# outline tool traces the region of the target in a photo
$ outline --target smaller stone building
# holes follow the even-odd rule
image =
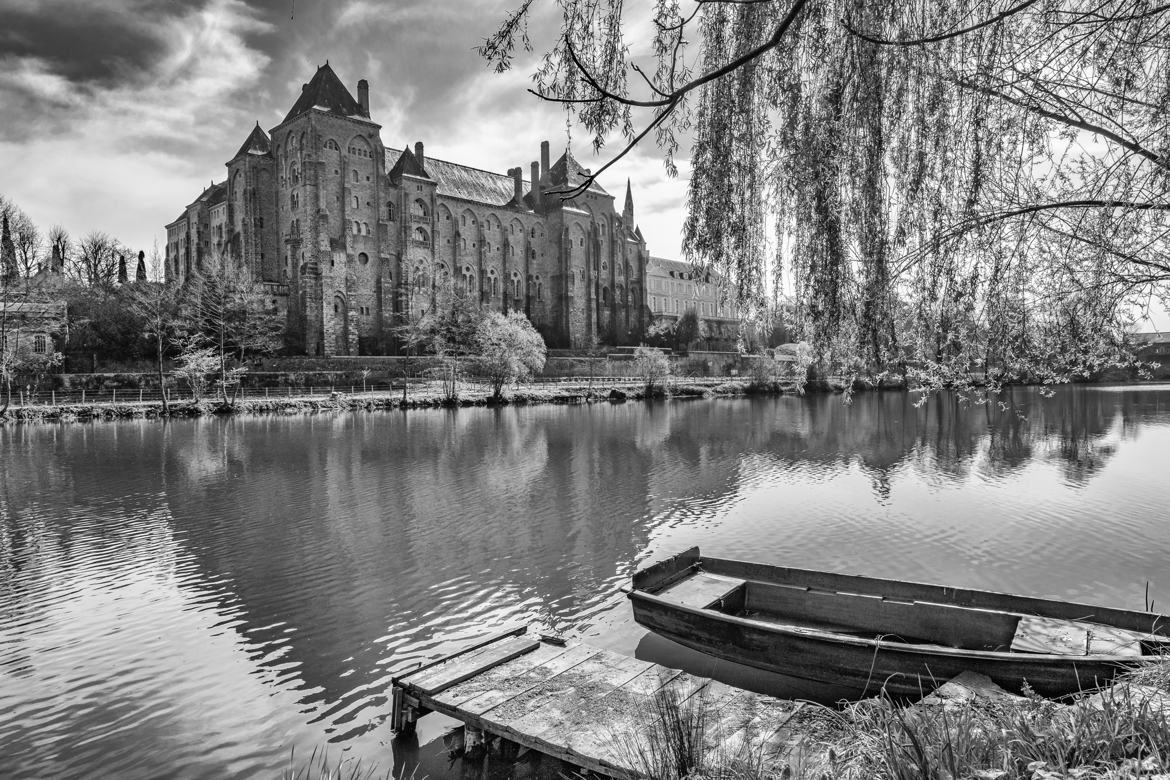
[[[709,337],[705,345],[708,349],[730,350],[735,348],[741,321],[738,308],[734,303],[721,299],[719,277],[710,271],[699,277],[691,263],[652,256],[646,265],[647,297],[651,317],[656,322],[675,321],[688,310],[694,310],[700,320],[705,323]]]
[[[49,355],[60,349],[68,334],[67,307],[64,301],[31,302],[25,301],[17,302],[0,300],[0,329],[3,333],[3,349],[7,354],[14,351],[36,355]]]

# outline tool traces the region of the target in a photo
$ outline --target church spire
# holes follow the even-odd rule
[[[627,179],[627,188],[625,198],[625,202],[622,215],[624,224],[628,227],[634,226],[634,208],[632,194],[631,184],[629,179]]]

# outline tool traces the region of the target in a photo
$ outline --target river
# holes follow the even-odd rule
[[[392,747],[387,725],[389,676],[448,646],[518,620],[535,621],[608,648],[702,671],[705,659],[647,634],[633,623],[620,588],[639,564],[695,544],[715,555],[1142,608],[1147,580],[1159,607],[1170,606],[1170,473],[1170,386],[1059,388],[1051,399],[1033,388],[1010,391],[1003,407],[962,405],[944,394],[917,408],[903,392],[860,394],[849,407],[834,396],[362,413],[6,426],[0,430],[0,775],[7,777],[276,777],[318,747],[386,769],[412,759]],[[732,669],[742,683],[766,690],[785,684]],[[436,777],[446,770],[423,747],[424,772]]]

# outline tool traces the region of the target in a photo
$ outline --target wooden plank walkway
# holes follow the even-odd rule
[[[705,750],[731,756],[746,746],[767,756],[767,762],[779,771],[804,745],[796,723],[804,705],[757,694],[644,661],[581,644],[552,641],[528,634],[526,627],[517,627],[428,665],[396,676],[392,682],[392,727],[398,732],[411,732],[418,717],[433,710],[461,721],[471,730],[497,736],[601,775],[623,778],[639,777],[628,736],[646,730],[655,713],[655,696],[665,694],[674,700],[704,707],[707,717]]]

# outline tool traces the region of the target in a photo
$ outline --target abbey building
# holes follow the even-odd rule
[[[267,134],[257,125],[228,163],[227,180],[209,187],[167,228],[167,278],[181,280],[215,257],[245,265],[262,284],[267,299],[287,315],[286,342],[291,351],[312,355],[392,354],[399,348],[394,328],[435,302],[439,292],[449,285],[502,312],[523,310],[553,348],[638,343],[648,323],[645,285],[648,251],[636,224],[629,184],[620,214],[612,196],[595,183],[567,151],[550,165],[549,143],[541,143],[539,161],[498,174],[427,157],[422,142],[401,150],[383,146],[379,125],[370,118],[368,82],[358,81],[356,100],[327,64],[319,68],[282,122]]]

